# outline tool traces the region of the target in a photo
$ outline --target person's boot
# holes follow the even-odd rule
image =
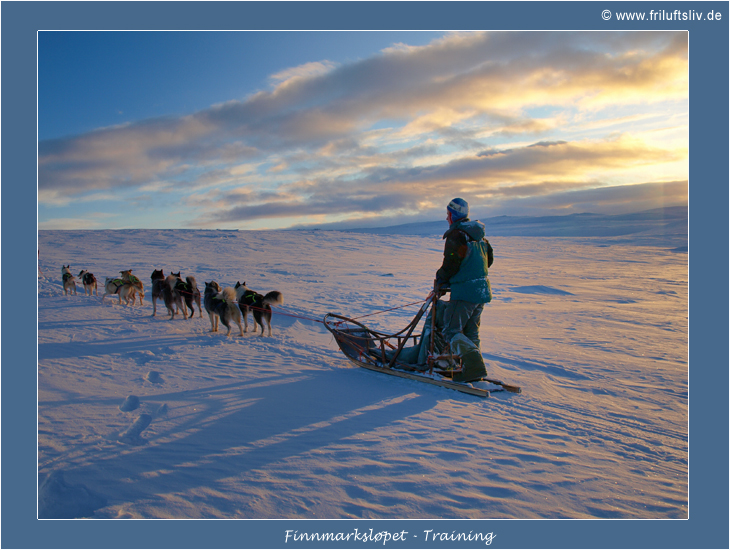
[[[459,355],[462,361],[462,371],[453,375],[453,380],[459,382],[467,382],[476,381],[487,376],[487,370],[479,349],[467,338],[463,334],[458,334],[451,339],[451,347],[452,353]]]

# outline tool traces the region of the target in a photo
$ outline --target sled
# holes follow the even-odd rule
[[[464,393],[481,397],[490,397],[490,391],[507,391],[521,394],[521,388],[490,378],[483,378],[475,383],[454,381],[450,378],[461,369],[460,357],[449,353],[435,354],[434,347],[436,308],[440,291],[430,293],[411,322],[401,330],[393,334],[389,334],[371,329],[354,319],[332,313],[328,313],[324,318],[324,325],[334,337],[340,349],[353,365],[377,372],[448,388]],[[414,346],[423,345],[422,338],[427,337],[429,348],[425,365],[404,361],[402,356],[407,344],[411,341]],[[430,331],[416,334],[418,323],[431,308],[430,323]],[[474,386],[483,382],[493,385],[490,389]]]

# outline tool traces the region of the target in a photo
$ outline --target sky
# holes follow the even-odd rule
[[[460,196],[469,202],[472,217],[560,215],[585,212],[615,214],[688,204],[688,35],[685,31],[653,32],[45,32],[38,32],[38,229],[113,229],[136,228],[268,229],[300,227],[353,227],[442,220],[449,200]]]

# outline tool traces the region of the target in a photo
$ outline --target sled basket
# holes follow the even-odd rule
[[[333,336],[339,348],[353,365],[387,374],[424,382],[487,398],[491,390],[475,387],[472,383],[452,381],[451,376],[460,370],[460,359],[449,354],[434,356],[434,343],[436,307],[438,296],[433,290],[426,299],[411,322],[398,332],[390,334],[371,329],[355,319],[329,312],[323,319],[324,325]],[[427,331],[424,327],[424,334],[415,332],[416,327],[430,307],[432,312],[431,319],[430,342],[430,349],[426,365],[404,360],[402,352],[410,341],[415,347]],[[482,379],[495,387],[491,391],[504,390],[519,394],[522,389],[491,379]],[[444,369],[438,366],[445,361],[449,362],[457,368]]]
[[[363,324],[353,319],[343,316],[330,313],[324,317],[324,325],[333,335],[342,352],[352,361],[357,362],[358,366],[366,365],[390,368],[396,367],[407,370],[416,370],[413,366],[398,360],[400,353],[408,341],[412,340],[415,346],[418,342],[422,334],[413,334],[416,326],[435,298],[433,291],[423,304],[414,318],[405,328],[394,334],[388,334],[370,329]]]

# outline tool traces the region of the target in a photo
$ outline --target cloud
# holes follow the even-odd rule
[[[502,196],[486,200],[470,197],[470,209],[473,219],[482,219],[504,215],[519,216],[539,216],[562,215],[578,213],[617,214],[631,213],[672,206],[687,206],[688,181],[684,180],[668,182],[648,182],[622,186],[607,186],[577,190],[571,189],[533,196]],[[371,215],[354,216],[342,221],[325,223],[314,217],[296,227],[315,227],[335,229],[347,229],[367,227],[383,227],[408,223],[442,221],[448,198],[416,213],[392,213],[375,217]]]
[[[491,205],[488,210],[495,214],[521,214],[526,215],[583,213],[587,212],[607,214],[616,214],[636,212],[671,206],[686,206],[688,202],[688,180],[666,182],[654,182],[615,186],[606,186],[583,189],[574,189],[554,193],[510,198],[495,205]]]
[[[337,65],[328,61],[319,61],[304,64],[297,67],[289,68],[272,75],[270,79],[280,90],[299,81],[323,75],[329,72]]]
[[[385,166],[364,170],[357,179],[343,178],[303,181],[280,187],[278,192],[257,192],[251,189],[224,194],[215,204],[215,211],[198,219],[199,223],[210,226],[220,222],[250,222],[254,220],[298,216],[314,216],[333,213],[357,216],[377,214],[385,215],[397,213],[407,215],[429,208],[434,204],[446,203],[454,195],[470,196],[484,203],[509,204],[508,200],[547,196],[607,186],[603,181],[615,171],[622,172],[631,166],[647,166],[686,158],[686,150],[670,151],[650,147],[631,139],[619,139],[599,143],[539,142],[521,148],[487,152],[438,165],[401,169]],[[627,192],[632,186],[620,186],[615,189]],[[552,208],[556,206],[543,201],[546,206]]]
[[[182,152],[193,148],[199,152],[206,143],[195,141],[210,133],[210,128],[205,128],[203,123],[191,116],[179,119],[163,118],[116,127],[106,128],[77,137],[43,141],[39,143],[38,184],[40,191],[54,191],[72,196],[85,191],[118,188],[127,189],[131,186],[144,185],[173,173],[189,160]]]
[[[623,177],[637,168],[685,160],[687,151],[650,146],[630,134],[630,121],[656,113],[687,99],[687,32],[622,33],[558,32],[494,32],[490,33],[451,33],[425,46],[394,45],[369,58],[341,65],[317,60],[272,74],[270,89],[182,117],[165,117],[101,129],[87,134],[39,143],[38,189],[40,202],[58,203],[93,192],[125,193],[155,190],[180,193],[180,203],[203,190],[216,190],[199,223],[350,212],[354,215],[384,211],[410,211],[442,200],[456,190],[486,197],[511,196],[518,192],[544,194]],[[589,140],[578,137],[583,127],[599,133],[603,120],[619,126],[620,134]],[[237,204],[236,186],[262,186],[254,204]],[[572,138],[563,135],[569,127]]]

